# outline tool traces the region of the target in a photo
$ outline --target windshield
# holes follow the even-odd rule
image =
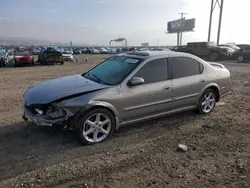
[[[240,48],[238,46],[234,45],[227,45],[230,47],[234,49],[235,50],[239,50]]]
[[[16,51],[15,54],[17,56],[30,55],[32,54],[28,51]]]
[[[100,64],[96,67],[94,68],[84,75],[87,78],[100,83],[108,85],[115,85],[119,84],[122,80],[142,62],[142,59],[125,56],[114,56]]]

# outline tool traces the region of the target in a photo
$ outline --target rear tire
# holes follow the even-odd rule
[[[216,61],[218,58],[219,57],[217,53],[213,52],[209,54],[209,61]]]
[[[82,115],[78,116],[74,119],[72,123],[76,123],[76,127],[74,131],[76,138],[79,143],[83,145],[90,145],[102,142],[108,138],[114,133],[115,129],[115,118],[113,114],[108,110],[101,108],[96,108],[98,109],[91,110],[87,112]]]
[[[18,67],[18,65],[15,61],[14,63],[14,67]]]
[[[200,98],[196,111],[197,113],[201,114],[205,115],[203,114],[208,114],[212,112],[215,107],[216,103],[216,92],[212,89],[207,89],[207,91],[206,89]]]
[[[244,61],[244,57],[242,56],[238,56],[237,59],[238,62],[243,62]]]
[[[64,61],[63,61],[59,63],[62,65],[64,65]]]
[[[0,67],[4,67],[5,65],[5,63],[3,59],[1,59],[0,62]]]
[[[32,61],[31,66],[34,66],[35,63],[33,58]]]

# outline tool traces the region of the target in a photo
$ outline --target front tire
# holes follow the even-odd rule
[[[198,105],[196,111],[200,114],[207,114],[211,113],[214,109],[216,104],[216,95],[215,91],[211,89],[207,89],[202,95],[198,103]]]
[[[75,131],[76,137],[79,143],[83,145],[90,145],[102,142],[108,138],[114,133],[115,129],[115,118],[113,114],[108,110],[101,108],[96,108],[98,109],[91,110],[86,113],[82,116],[78,116],[78,118],[73,122],[77,122]]]

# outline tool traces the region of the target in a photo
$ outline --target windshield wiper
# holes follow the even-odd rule
[[[111,84],[108,84],[102,81],[99,77],[92,73],[91,74],[88,72],[82,75],[83,76],[90,80],[95,81],[102,84],[109,85]]]
[[[91,73],[92,77],[93,75],[95,79],[98,80],[99,83],[104,84],[102,80],[97,76],[95,74]]]

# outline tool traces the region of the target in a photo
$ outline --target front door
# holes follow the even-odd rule
[[[189,57],[175,57],[171,58],[171,68],[173,80],[173,100],[172,104],[173,110],[183,109],[191,107],[196,107],[201,92],[207,83],[206,76],[204,69],[204,67],[201,63],[194,59]]]
[[[144,84],[130,87],[128,86],[122,87],[121,91],[121,95],[124,102],[121,114],[121,118],[123,122],[127,122],[145,118],[156,115],[160,113],[165,112],[171,110],[172,92],[172,81],[167,78],[169,78],[168,71],[168,62],[166,58],[162,59],[158,59],[150,61],[143,65],[132,77],[139,77],[144,79]]]

